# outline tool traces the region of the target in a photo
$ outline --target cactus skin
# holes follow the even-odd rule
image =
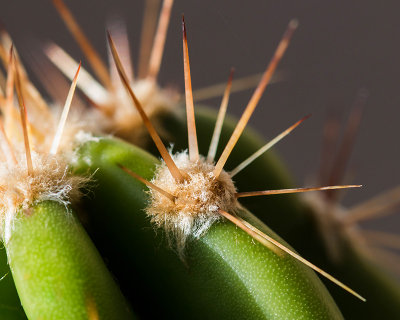
[[[131,286],[140,289],[140,294],[130,292],[132,301],[137,302],[141,313],[145,316],[171,318],[256,319],[342,319],[340,312],[320,281],[313,272],[298,262],[287,256],[279,256],[255,241],[245,233],[229,222],[216,223],[201,239],[191,241],[187,248],[186,265],[180,261],[177,255],[162,242],[163,232],[159,230],[154,231],[143,210],[146,202],[145,187],[120,169],[118,163],[148,179],[152,178],[153,172],[158,161],[151,155],[135,147],[115,139],[104,138],[97,142],[88,142],[80,147],[78,162],[74,164],[77,171],[84,173],[97,171],[94,177],[96,181],[92,196],[86,200],[86,208],[90,216],[89,230],[91,235],[102,254],[109,259],[110,267],[121,280],[121,284],[128,293]],[[274,233],[243,208],[240,214],[267,233],[279,239]]]
[[[333,261],[324,245],[324,240],[312,209],[296,195],[279,195],[277,196],[256,197],[240,200],[243,204],[282,237],[302,255],[350,286],[350,287],[366,297],[367,303],[358,302],[346,292],[323,279],[345,317],[349,319],[376,319],[381,318],[390,319],[400,317],[400,286],[397,279],[365,256],[351,241],[344,233],[336,235],[342,242],[344,260],[337,262]],[[272,151],[268,151],[233,178],[239,190],[258,190],[292,188],[293,184],[288,173],[283,164]],[[241,138],[232,153],[226,166],[228,170],[233,168],[265,144],[261,138],[249,128],[246,128]],[[200,151],[204,153],[208,151],[208,147],[216,120],[216,111],[203,107],[196,107],[196,121]],[[175,142],[175,149],[182,149],[187,144],[186,137],[186,121],[183,112],[174,115],[164,115],[163,123],[170,139]],[[232,118],[227,118],[224,123],[219,146],[219,153],[229,138],[236,124]]]
[[[126,319],[134,319],[123,297],[93,245],[80,225],[64,205],[53,201],[43,201],[32,206],[28,214],[20,212],[15,220],[11,236],[6,245],[7,255],[17,289],[26,313],[29,319]]]

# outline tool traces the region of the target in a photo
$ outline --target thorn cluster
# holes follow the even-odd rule
[[[188,49],[186,29],[184,18],[182,18],[184,71],[189,148],[188,153],[183,153],[173,156],[169,154],[153,126],[141,104],[131,88],[125,71],[111,35],[107,33],[110,47],[118,73],[125,88],[141,116],[148,131],[159,151],[164,161],[156,171],[153,180],[150,182],[123,167],[126,172],[147,185],[150,189],[151,200],[146,210],[156,226],[163,227],[167,235],[173,235],[172,241],[182,256],[186,241],[188,237],[197,238],[202,235],[217,221],[223,217],[234,223],[256,240],[269,248],[273,245],[287,253],[362,300],[366,300],[344,284],[300,256],[288,248],[263,233],[255,227],[235,215],[239,205],[235,198],[242,195],[235,192],[234,185],[229,174],[224,171],[223,167],[256,107],[288,45],[291,37],[297,26],[297,21],[291,21],[273,57],[247,106],[223,152],[216,164],[209,161],[199,155],[196,131]],[[300,192],[344,188],[350,186],[331,186],[319,188],[264,191],[260,194],[271,194]],[[282,134],[286,135],[305,119],[302,119]],[[228,81],[228,88],[232,82]]]
[[[58,115],[52,113],[60,110],[55,108],[51,111],[29,80],[15,50],[7,33],[3,29],[0,38],[0,52],[9,52],[8,57],[3,57],[3,63],[7,73],[6,88],[0,88],[0,144],[1,148],[0,157],[2,161],[0,168],[0,216],[2,237],[6,242],[11,234],[12,222],[18,210],[27,211],[35,201],[50,200],[58,201],[66,204],[78,198],[80,194],[79,187],[86,182],[86,178],[73,176],[69,171],[67,161],[72,152],[73,137],[78,128],[72,124],[66,125],[66,120],[71,103],[79,71],[77,71],[63,110],[61,119],[58,123]],[[64,131],[68,131],[68,136],[63,135]],[[16,92],[17,100],[14,95],[14,87]]]

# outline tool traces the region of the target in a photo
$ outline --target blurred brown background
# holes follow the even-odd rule
[[[285,72],[285,80],[269,87],[251,121],[267,138],[275,135],[306,114],[312,113],[312,117],[291,135],[276,147],[294,173],[299,186],[318,169],[323,125],[329,109],[337,110],[344,124],[358,90],[363,87],[368,90],[369,96],[350,166],[355,172],[354,182],[365,185],[362,189],[349,192],[345,202],[349,204],[360,201],[400,183],[400,173],[398,167],[400,160],[398,119],[400,114],[400,41],[398,35],[400,30],[399,1],[385,1],[257,0],[235,1],[201,0],[175,0],[160,78],[161,84],[173,84],[183,89],[183,76],[180,19],[183,12],[187,23],[193,87],[200,88],[216,82],[225,82],[231,65],[236,68],[236,78],[261,72],[267,64],[290,18],[299,18],[300,26],[279,68]],[[38,41],[51,40],[65,48],[78,60],[82,59],[87,68],[86,61],[53,7],[50,0],[0,0],[0,17],[7,27],[26,62],[31,59],[31,51],[39,46]],[[65,0],[85,31],[102,55],[106,57],[105,34],[105,23],[110,16],[118,14],[127,21],[134,58],[137,56],[144,0],[89,0],[83,1]],[[230,111],[239,116],[252,92],[235,93],[231,98]],[[400,214],[382,220],[378,225],[386,226],[386,230],[399,232]],[[207,102],[215,107],[219,105],[220,99],[214,99]]]

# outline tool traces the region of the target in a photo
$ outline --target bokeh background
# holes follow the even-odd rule
[[[225,82],[230,68],[235,66],[237,78],[261,72],[267,64],[289,20],[296,17],[301,23],[279,68],[285,75],[284,80],[269,87],[250,122],[266,137],[274,136],[305,115],[311,113],[312,117],[275,148],[294,173],[297,184],[301,187],[306,179],[317,173],[322,139],[323,126],[330,109],[335,111],[344,123],[359,89],[367,89],[369,95],[350,165],[354,174],[353,181],[364,185],[363,189],[350,191],[345,200],[346,205],[369,199],[373,195],[400,184],[400,151],[398,146],[400,106],[400,41],[398,35],[400,30],[399,1],[347,0],[326,1],[320,0],[248,0],[244,1],[198,0],[175,0],[161,72],[159,78],[162,85],[168,84],[183,88],[183,75],[180,22],[183,12],[187,23],[193,87],[200,88],[214,83]],[[63,47],[88,68],[85,59],[53,7],[50,0],[0,0],[0,17],[13,38],[26,64],[32,62],[32,52],[36,52],[42,41],[51,40]],[[65,0],[98,51],[106,60],[105,26],[111,16],[119,15],[127,22],[134,60],[137,61],[141,22],[144,0]],[[232,94],[229,112],[239,116],[250,96],[251,91]],[[399,233],[400,213],[373,223],[379,228]],[[210,106],[218,107],[220,98],[207,101]]]

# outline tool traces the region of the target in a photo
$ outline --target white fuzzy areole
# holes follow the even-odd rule
[[[219,209],[233,213],[237,210],[238,204],[235,196],[236,190],[229,174],[223,171],[216,180],[213,174],[214,164],[206,162],[204,158],[200,158],[199,162],[190,162],[187,151],[172,156],[177,167],[189,177],[182,183],[175,181],[164,162],[157,168],[152,183],[176,197],[174,202],[158,191],[150,189],[149,193],[151,198],[146,211],[152,221],[157,227],[161,227],[166,231],[167,237],[171,245],[177,249],[178,252],[182,257],[186,242],[189,237],[198,238],[204,234],[211,226],[215,222],[221,219]]]
[[[0,224],[2,227],[1,233],[6,244],[11,235],[13,220],[18,210],[26,210],[37,201],[51,200],[60,202],[66,205],[80,197],[80,187],[88,181],[88,178],[73,175],[69,172],[69,168],[65,159],[58,155],[54,156],[36,152],[32,152],[33,174],[29,175],[26,167],[25,156],[22,152],[17,155],[17,164],[11,167],[4,165],[0,167],[0,184],[1,188],[0,207]]]

